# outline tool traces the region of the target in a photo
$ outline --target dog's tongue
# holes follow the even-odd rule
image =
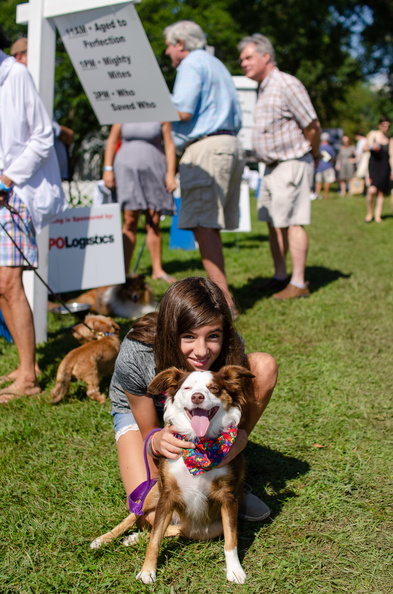
[[[198,437],[203,437],[206,433],[209,426],[209,422],[208,415],[207,411],[198,408],[191,411],[192,416],[191,425],[194,432]]]

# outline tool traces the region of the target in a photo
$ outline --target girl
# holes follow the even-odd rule
[[[277,380],[277,367],[274,359],[266,353],[253,353],[245,356],[242,339],[234,329],[230,308],[220,288],[208,278],[190,277],[177,282],[169,288],[162,298],[158,314],[149,314],[136,322],[122,343],[111,382],[110,389],[120,471],[127,496],[141,483],[146,480],[143,450],[144,439],[151,430],[162,426],[163,402],[159,397],[152,397],[147,394],[147,387],[157,373],[172,366],[185,370],[210,370],[215,371],[228,364],[236,364],[248,367],[255,376],[250,385],[254,398],[243,415],[237,438],[229,453],[221,464],[226,464],[245,448],[249,435],[268,403]],[[176,427],[167,425],[154,435],[154,450],[160,455],[174,460],[180,456],[182,448],[191,448],[195,444],[176,439]],[[255,521],[267,518],[271,511],[263,502],[250,493],[246,493],[240,516]],[[149,460],[152,475],[156,476],[157,472],[152,456]]]

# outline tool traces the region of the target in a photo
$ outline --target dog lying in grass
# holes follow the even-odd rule
[[[156,569],[159,550],[163,537],[180,535],[192,539],[207,540],[224,534],[225,544],[226,574],[229,581],[241,584],[245,582],[246,576],[239,562],[237,550],[237,523],[239,503],[243,492],[244,468],[243,456],[239,455],[222,468],[215,468],[229,450],[237,434],[237,427],[241,418],[241,410],[249,397],[243,385],[244,378],[254,377],[250,371],[240,366],[231,365],[222,368],[219,372],[204,371],[184,372],[174,368],[161,372],[150,384],[148,390],[150,394],[166,394],[167,398],[163,421],[171,424],[177,429],[179,438],[195,442],[195,450],[183,449],[184,455],[176,460],[160,458],[158,481],[148,494],[143,506],[144,515],[155,510],[155,519],[143,566],[136,578],[147,584],[156,581]],[[133,526],[139,517],[132,512],[124,521],[107,533],[95,539],[90,546],[95,549],[121,535]],[[169,525],[174,513],[180,519],[179,525]],[[131,535],[124,544],[131,544],[137,540],[137,535]]]
[[[73,302],[91,304],[91,312],[109,316],[121,317],[131,319],[135,319],[141,317],[146,314],[155,311],[157,305],[152,291],[146,283],[144,276],[139,274],[126,277],[126,282],[120,285],[100,287],[88,291],[78,296]]]
[[[86,394],[91,399],[101,403],[106,400],[106,396],[100,392],[100,382],[101,378],[112,373],[116,359],[120,349],[119,333],[120,329],[119,325],[110,318],[102,315],[88,315],[83,322],[73,327],[73,336],[83,345],[74,349],[67,354],[60,364],[57,372],[56,383],[51,393],[52,403],[57,405],[64,397],[68,391],[71,381],[80,380],[87,384]]]

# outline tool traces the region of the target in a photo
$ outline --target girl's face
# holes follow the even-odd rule
[[[209,370],[219,355],[221,351],[223,340],[223,325],[220,319],[216,323],[192,329],[185,333],[180,335],[180,350],[194,369],[202,371]]]

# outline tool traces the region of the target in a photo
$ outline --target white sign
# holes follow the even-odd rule
[[[244,76],[233,76],[232,78],[235,85],[242,113],[242,127],[238,135],[238,136],[242,143],[243,149],[252,151],[252,131],[254,119],[254,112],[257,96],[257,82],[250,79]]]
[[[245,232],[250,232],[251,230],[250,200],[249,185],[244,179],[241,183],[240,191],[239,210],[239,225],[237,229],[223,229],[220,231]]]
[[[111,6],[55,17],[55,22],[72,62],[100,124],[106,124],[147,121],[175,121],[179,119],[170,97],[168,89],[137,13],[132,4]]]
[[[54,292],[59,293],[77,290],[84,290],[101,286],[125,283],[123,248],[121,228],[120,209],[118,204],[108,204],[100,206],[67,209],[60,217],[50,224],[49,237],[49,263],[48,284]]]

